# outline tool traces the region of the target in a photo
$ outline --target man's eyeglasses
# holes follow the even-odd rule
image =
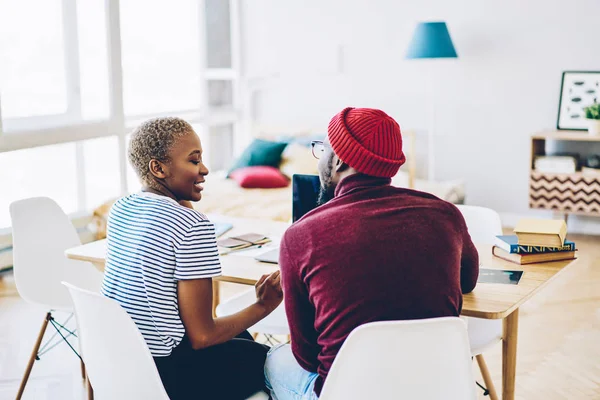
[[[312,152],[312,154],[316,159],[320,159],[324,152],[325,148],[323,141],[317,140],[311,142]]]

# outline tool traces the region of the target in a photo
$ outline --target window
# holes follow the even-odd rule
[[[127,133],[143,120],[162,115],[175,115],[189,120],[214,153],[212,169],[225,167],[230,159],[237,117],[239,73],[239,39],[231,32],[239,32],[239,24],[233,11],[237,10],[239,0],[180,0],[173,2],[138,0],[117,1],[79,0],[0,0],[0,160],[0,178],[10,194],[0,197],[0,226],[8,224],[8,205],[16,199],[38,195],[54,198],[68,212],[89,210],[110,199],[140,189],[139,180],[127,162],[126,149]]]
[[[230,2],[226,0],[205,0],[205,6],[206,28],[205,32],[206,36],[206,50],[207,68],[232,68],[232,64],[230,12]]]
[[[7,119],[60,114],[66,113],[67,109],[66,75],[64,51],[64,36],[61,0],[34,0],[22,1],[0,0],[0,71],[0,94],[2,101],[2,117]]]
[[[199,15],[197,0],[179,0],[175,2],[149,2],[145,0],[120,1],[121,19],[124,110],[126,116],[147,115],[197,109],[201,107],[201,95],[199,39],[198,21]]]
[[[127,149],[131,135],[129,133],[126,137],[127,146],[124,150],[125,154],[124,156],[127,160],[127,185],[128,192],[132,193],[141,190],[141,183],[135,171],[129,162],[127,151]]]
[[[96,0],[77,0],[77,21],[79,52],[81,103],[81,115],[84,120],[108,119],[109,115],[109,98],[108,55],[105,2]]]
[[[208,91],[208,103],[209,109],[213,110],[224,109],[233,109],[233,85],[232,81],[224,80],[211,80],[207,81]]]
[[[86,185],[85,190],[85,208],[95,208],[100,205],[109,200],[119,197],[120,193],[118,141],[118,137],[99,138],[83,142],[83,153],[85,180]]]
[[[68,214],[78,210],[76,154],[74,143],[64,144],[0,153],[0,180],[3,186],[2,194],[0,198],[0,227],[10,226],[9,204],[14,201],[25,198],[39,196],[49,197],[56,201]]]

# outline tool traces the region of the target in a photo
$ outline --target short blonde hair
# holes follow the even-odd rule
[[[132,132],[128,152],[128,157],[132,166],[142,183],[151,186],[153,182],[152,175],[149,169],[149,163],[153,159],[163,162],[169,162],[168,153],[177,140],[189,133],[194,131],[191,125],[184,120],[176,117],[162,117],[149,120],[143,123]]]

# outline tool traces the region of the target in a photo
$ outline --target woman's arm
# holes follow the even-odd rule
[[[204,279],[182,280],[178,281],[178,296],[179,312],[187,334],[194,349],[201,349],[225,342],[233,338],[271,313],[281,302],[284,296],[281,289],[279,271],[269,275],[265,275],[256,283],[257,302],[237,313],[229,316],[218,318],[213,318],[212,313],[213,294],[212,287],[212,278]]]

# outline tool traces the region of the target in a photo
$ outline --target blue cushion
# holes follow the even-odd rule
[[[253,166],[270,166],[276,168],[278,168],[281,161],[281,155],[288,143],[286,142],[274,142],[261,139],[255,139],[244,151],[240,157],[235,162],[228,172],[228,177],[235,169]]]

